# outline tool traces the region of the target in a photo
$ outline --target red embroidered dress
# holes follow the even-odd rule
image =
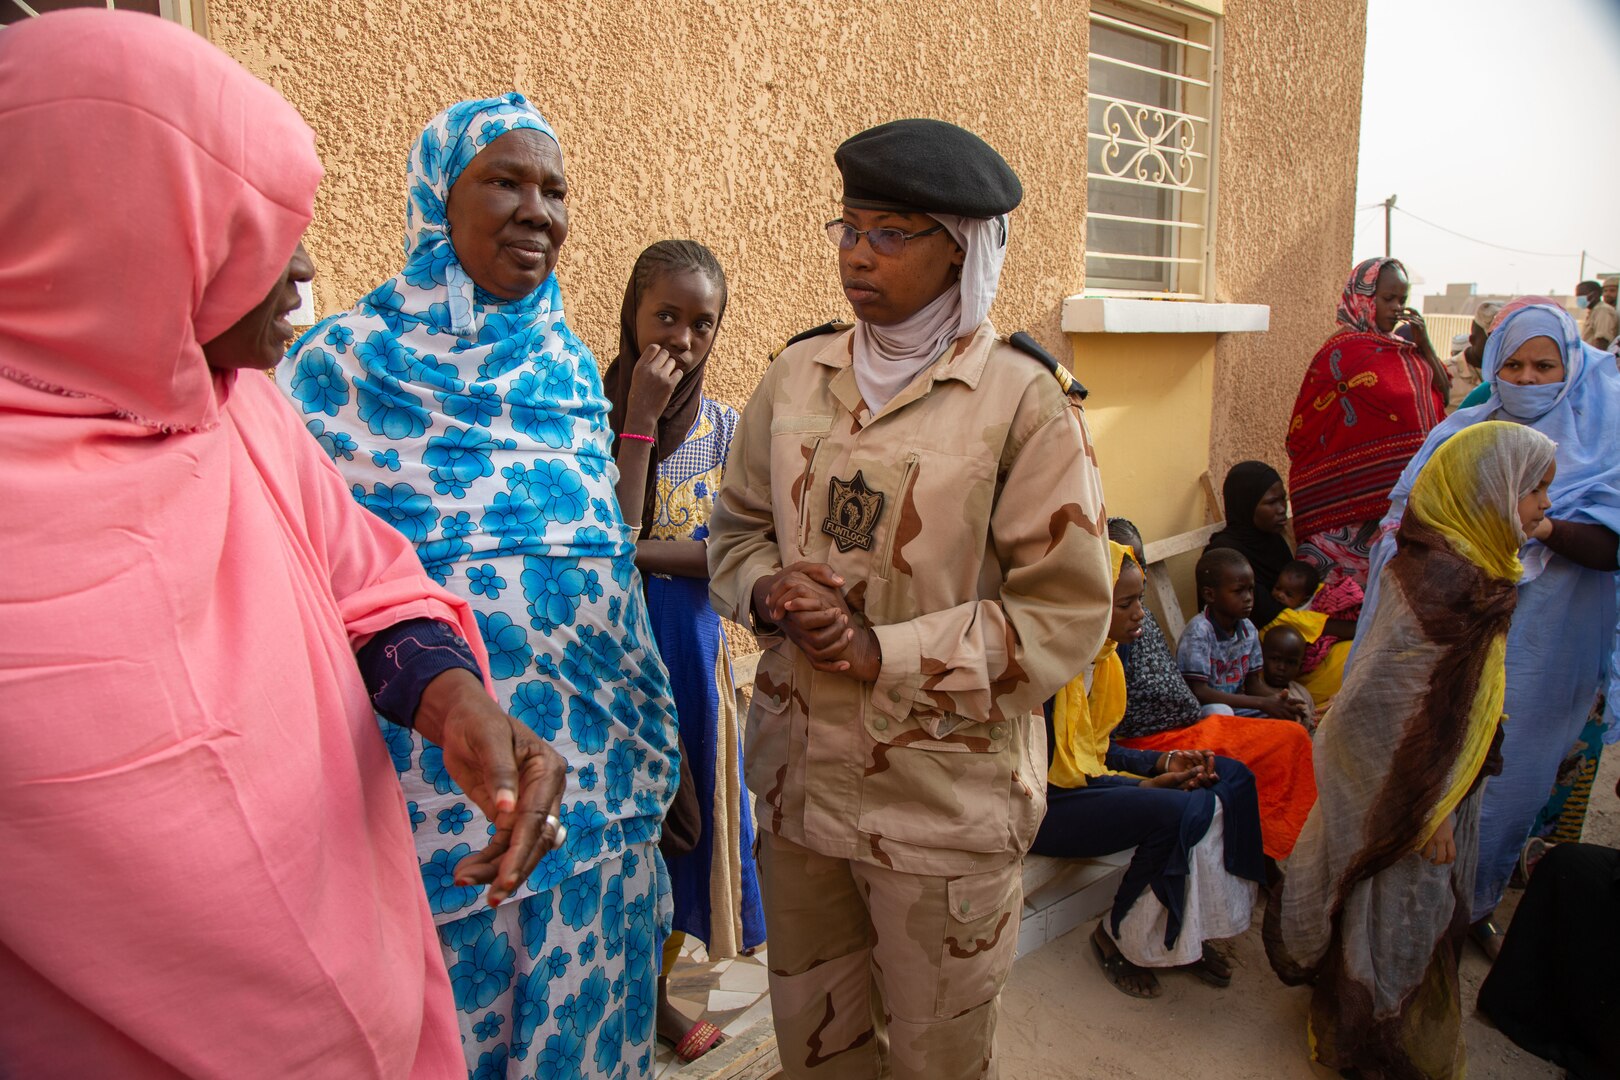
[[[1381,518],[1388,508],[1390,492],[1408,461],[1444,415],[1445,400],[1433,389],[1431,371],[1413,343],[1378,331],[1373,320],[1373,293],[1380,271],[1395,260],[1371,259],[1355,267],[1337,311],[1342,328],[1327,340],[1310,363],[1296,400],[1285,444],[1292,463],[1288,482],[1296,538],[1303,540],[1325,531]]]

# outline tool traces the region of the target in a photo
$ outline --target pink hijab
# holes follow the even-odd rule
[[[0,196],[0,475],[5,478],[0,554],[0,962],[0,1063],[15,1075],[465,1077],[453,1002],[414,854],[402,796],[353,659],[353,642],[405,618],[434,617],[453,624],[482,653],[469,608],[425,578],[406,540],[362,510],[267,378],[211,373],[199,348],[266,295],[308,223],[321,170],[309,130],[288,103],[198,36],[150,16],[86,10],[45,16],[0,32],[0,143],[17,156]]]

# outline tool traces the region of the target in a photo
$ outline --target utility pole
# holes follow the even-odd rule
[[[1391,223],[1392,211],[1396,204],[1397,195],[1392,195],[1383,202],[1385,217],[1385,258],[1392,257],[1392,232]]]

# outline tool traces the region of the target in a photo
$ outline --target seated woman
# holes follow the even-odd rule
[[[1225,527],[1213,536],[1205,550],[1228,548],[1242,552],[1255,572],[1254,597],[1250,619],[1262,633],[1276,625],[1293,626],[1313,648],[1326,638],[1337,639],[1299,679],[1310,692],[1319,713],[1339,689],[1355,626],[1354,619],[1335,618],[1311,605],[1311,610],[1297,610],[1275,594],[1280,578],[1296,557],[1283,533],[1288,514],[1288,491],[1276,470],[1261,461],[1245,461],[1231,467],[1223,484],[1223,504],[1227,518]]]
[[[1127,689],[1116,646],[1135,640],[1145,619],[1143,572],[1125,545],[1110,543],[1115,591],[1109,635],[1088,679],[1080,675],[1059,692],[1052,706],[1047,813],[1031,850],[1056,857],[1095,857],[1136,847],[1109,914],[1100,923],[1091,940],[1111,984],[1133,997],[1154,998],[1161,990],[1152,968],[1186,967],[1213,986],[1229,985],[1232,970],[1207,942],[1239,935],[1249,927],[1252,904],[1264,871],[1254,777],[1242,764],[1202,750],[1175,750],[1157,753],[1125,749],[1109,738],[1124,713]]]
[[[1302,726],[1291,721],[1228,715],[1201,716],[1201,705],[1182,676],[1172,650],[1151,612],[1145,612],[1140,634],[1132,641],[1121,644],[1117,652],[1125,673],[1127,695],[1124,716],[1112,735],[1124,748],[1158,751],[1193,745],[1209,747],[1214,753],[1242,762],[1256,777],[1264,853],[1275,861],[1287,858],[1316,798],[1310,735]],[[1138,566],[1145,565],[1141,537],[1133,524],[1124,518],[1111,518],[1108,523],[1109,537],[1132,548]]]
[[[1554,442],[1518,423],[1485,422],[1463,430],[1436,449],[1408,490],[1393,557],[1382,561],[1377,594],[1363,617],[1364,636],[1340,697],[1317,732],[1319,797],[1264,924],[1270,962],[1285,983],[1314,983],[1308,1023],[1311,1053],[1325,1067],[1381,1077],[1459,1078],[1465,1071],[1457,961],[1470,923],[1484,778],[1499,769],[1509,622],[1515,622],[1521,545],[1543,519],[1554,474]]]

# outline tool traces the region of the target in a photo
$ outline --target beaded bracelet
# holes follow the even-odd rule
[[[627,432],[624,432],[619,435],[620,440],[629,439],[642,441],[652,445],[656,442],[655,438],[650,436]]]

